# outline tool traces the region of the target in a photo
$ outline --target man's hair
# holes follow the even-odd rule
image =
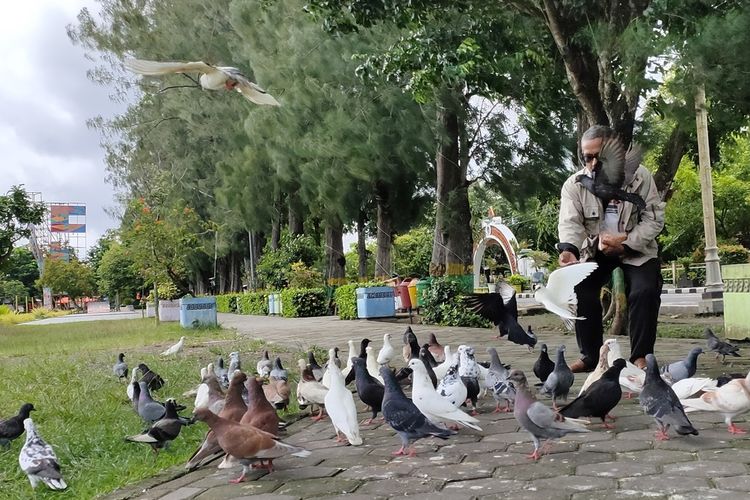
[[[614,131],[609,126],[603,125],[593,125],[584,132],[581,137],[581,141],[587,141],[596,139],[601,138],[606,138],[610,137],[614,135]]]

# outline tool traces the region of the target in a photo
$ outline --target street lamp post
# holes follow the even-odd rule
[[[712,182],[709,146],[705,88],[702,83],[697,89],[695,97],[696,123],[699,158],[699,173],[701,188],[705,241],[706,288],[699,307],[701,313],[716,313],[723,312],[723,284],[721,274],[716,237]]]

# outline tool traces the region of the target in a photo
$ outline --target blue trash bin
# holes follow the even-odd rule
[[[282,301],[280,293],[270,293],[268,296],[268,315],[282,315]]]
[[[357,305],[357,313],[359,318],[395,317],[394,287],[361,287],[356,289]]]
[[[210,297],[202,297],[184,298],[180,299],[180,325],[184,328],[194,328],[200,326],[217,326],[217,315],[216,298],[212,296]]]

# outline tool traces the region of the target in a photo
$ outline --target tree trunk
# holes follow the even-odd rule
[[[615,303],[615,310],[613,320],[607,335],[625,335],[627,332],[627,299],[625,289],[626,289],[625,282],[624,273],[620,267],[616,267],[612,273],[612,296],[611,300]]]
[[[345,267],[346,261],[343,249],[343,225],[337,217],[334,221],[325,227],[326,253],[326,259],[327,263],[326,270],[327,284],[333,286],[343,285],[346,281]]]
[[[658,167],[654,175],[654,179],[660,196],[664,201],[668,201],[672,193],[671,186],[682,158],[685,154],[688,142],[688,137],[678,123],[673,129],[668,140],[657,161]]]
[[[376,183],[375,190],[375,196],[377,208],[377,234],[376,238],[377,244],[377,249],[375,265],[375,279],[391,279],[392,220],[392,213],[390,203],[390,195],[388,187],[381,183]]]
[[[274,202],[274,208],[272,220],[271,241],[271,250],[276,251],[279,249],[281,229],[281,225],[282,209],[283,207],[280,195],[276,195]]]
[[[358,215],[357,226],[357,233],[358,237],[357,242],[358,266],[358,280],[361,282],[365,282],[368,278],[367,265],[368,259],[366,245],[366,233],[365,231],[366,215],[364,210],[360,210]]]
[[[436,218],[432,256],[430,264],[430,275],[434,276],[470,274],[472,265],[472,237],[470,223],[471,216],[468,198],[468,187],[465,168],[460,160],[459,141],[460,130],[459,99],[454,95],[445,97],[438,111],[438,121],[445,134],[439,145],[436,160]]]
[[[288,197],[288,225],[290,234],[294,236],[304,235],[304,229],[303,224],[304,218],[302,214],[302,205],[297,194],[295,193],[290,193]]]

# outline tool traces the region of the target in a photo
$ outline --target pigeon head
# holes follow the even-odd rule
[[[280,357],[276,357],[274,363],[274,367],[277,369],[281,370],[283,369]]]
[[[353,358],[352,359],[352,365],[357,371],[364,370],[366,371],[366,362],[363,358],[357,357]]]
[[[431,345],[439,344],[438,343],[436,337],[434,333],[430,333],[429,336],[429,341]]]
[[[23,421],[24,428],[26,432],[27,436],[27,438],[36,434],[36,428],[34,423],[31,418],[25,418]]]
[[[144,375],[150,371],[149,367],[144,363],[139,363],[138,365],[138,369]]]
[[[118,361],[123,363],[125,355],[124,353],[119,353],[118,356]]]
[[[421,370],[421,371],[425,371],[424,363],[420,360],[415,359],[411,359],[408,364],[407,366],[414,371]]]
[[[715,337],[715,335],[714,333],[710,328],[706,328],[703,333],[705,338],[711,338]]]
[[[646,354],[645,358],[647,366],[646,369],[646,373],[647,377],[651,377],[655,378],[660,377],[659,373],[659,369],[657,361],[653,354]]]
[[[239,370],[236,370],[234,373],[230,382],[230,386],[231,385],[243,384],[247,379],[248,378],[246,374]]]
[[[256,399],[261,397],[265,398],[265,395],[263,391],[263,379],[256,377],[250,377],[246,380],[245,385],[248,391],[248,394],[251,399]]]
[[[409,334],[413,335],[413,332],[410,326],[408,326],[404,332],[403,337],[403,342],[404,344],[408,344],[409,342],[409,337],[408,339]]]
[[[384,382],[384,386],[393,390],[400,390],[395,373],[391,369],[386,366],[381,366],[379,373],[382,378]]]
[[[239,357],[239,352],[235,351],[234,351],[229,354],[230,358],[235,358]]]
[[[270,360],[269,354],[268,350],[264,350],[263,356],[263,360]]]
[[[523,371],[515,369],[509,373],[508,378],[511,382],[513,382],[516,387],[522,387],[527,385],[527,379]]]
[[[393,336],[389,333],[385,333],[383,339],[384,337],[384,342],[386,341],[390,341],[392,337]]]
[[[19,415],[21,415],[24,419],[29,418],[30,412],[35,410],[34,405],[30,403],[26,403],[21,406],[21,407],[19,411]]]
[[[547,347],[546,343],[542,343],[544,344],[541,344],[541,351],[545,353],[547,353],[548,348]]]
[[[690,350],[689,356],[692,358],[697,358],[697,356],[703,353],[703,349],[699,347],[696,347]]]
[[[307,364],[304,360],[304,359],[299,358],[297,362],[298,366],[298,368],[301,372],[304,371],[307,366]]]
[[[617,358],[613,363],[611,367],[608,368],[602,376],[602,378],[615,379],[619,379],[619,375],[626,365],[626,361],[621,358]]]
[[[197,420],[207,422],[212,420],[212,416],[216,416],[206,407],[199,407],[194,410],[193,415],[193,420]]]

